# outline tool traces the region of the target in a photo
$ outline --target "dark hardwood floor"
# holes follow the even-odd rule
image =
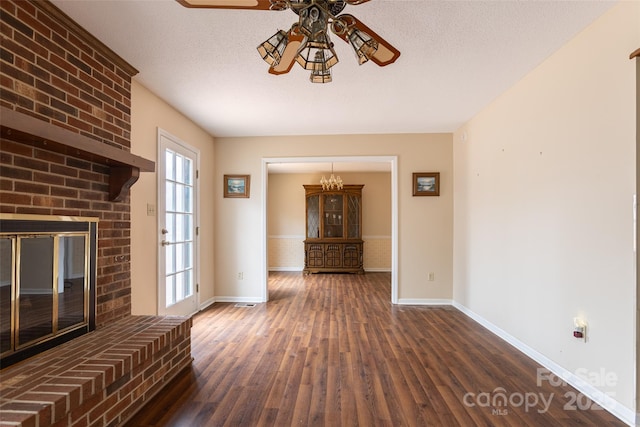
[[[395,306],[390,303],[390,273],[370,273],[363,275],[332,274],[303,276],[299,273],[271,273],[269,282],[270,302],[250,308],[220,302],[195,316],[192,332],[193,366],[178,377],[129,422],[129,426],[511,426],[625,426],[617,418],[598,407],[594,407],[569,386],[552,386],[548,380],[537,381],[539,365],[452,307]]]

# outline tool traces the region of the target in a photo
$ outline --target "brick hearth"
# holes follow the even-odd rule
[[[160,391],[163,385],[192,363],[190,339],[191,319],[179,317],[129,316],[102,329],[75,339],[1,371],[2,381],[0,385],[0,426],[20,425],[25,427],[72,426],[108,426],[121,425],[152,397]]]

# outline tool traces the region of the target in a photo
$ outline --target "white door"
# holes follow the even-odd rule
[[[190,315],[198,311],[199,276],[198,272],[199,256],[197,236],[198,232],[198,208],[199,202],[198,179],[199,151],[160,129],[158,129],[158,223],[160,235],[158,301],[158,313],[162,315]]]

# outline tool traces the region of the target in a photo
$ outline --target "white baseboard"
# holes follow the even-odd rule
[[[421,305],[425,306],[442,305],[452,305],[452,300],[448,299],[398,299],[398,305]]]
[[[216,300],[215,298],[211,298],[199,304],[199,311],[201,311],[207,308],[216,302]]]
[[[634,410],[626,407],[604,393],[575,374],[569,371],[500,328],[464,306],[454,301],[453,306],[472,319],[490,331],[510,344],[576,389],[581,393],[624,422],[631,426],[638,425],[640,414],[636,414]]]
[[[391,268],[365,268],[365,272],[390,272],[392,271]]]
[[[247,297],[227,296],[215,296],[215,302],[225,302],[242,303],[246,303],[259,304],[265,302],[259,297]]]

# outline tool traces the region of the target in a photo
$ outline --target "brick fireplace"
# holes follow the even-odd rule
[[[119,425],[153,394],[157,393],[170,378],[190,363],[190,319],[165,321],[131,316],[131,226],[129,189],[141,173],[154,171],[155,163],[131,153],[131,79],[138,71],[47,1],[3,0],[0,4],[2,19],[0,26],[0,214],[96,218],[98,223],[95,299],[95,332],[64,348],[41,354],[3,370],[1,419],[11,413],[18,425],[50,425],[57,421],[62,425]],[[32,395],[43,388],[67,391],[46,391],[66,401],[67,414],[58,409],[58,400],[48,406]],[[87,383],[67,384],[60,389],[59,376],[79,377],[78,369],[92,374]],[[50,361],[47,357],[53,357],[65,366],[53,375],[46,374]],[[94,367],[98,366],[110,366],[109,380]],[[20,403],[22,398],[41,403],[32,406]],[[100,405],[100,414],[91,408]],[[104,342],[115,337],[119,342]],[[82,386],[79,397],[75,387]]]
[[[137,71],[83,30],[48,2],[2,1],[2,41],[0,106],[86,138],[98,147],[104,144],[128,152],[130,148],[130,115],[131,78]],[[14,141],[4,131],[0,143],[0,210],[5,213],[81,216],[99,218],[96,325],[100,326],[130,314],[130,204],[127,196],[117,204],[109,201],[110,165],[78,157],[75,153],[49,150],[46,145],[34,146]],[[6,124],[6,114],[2,113],[2,125]]]

